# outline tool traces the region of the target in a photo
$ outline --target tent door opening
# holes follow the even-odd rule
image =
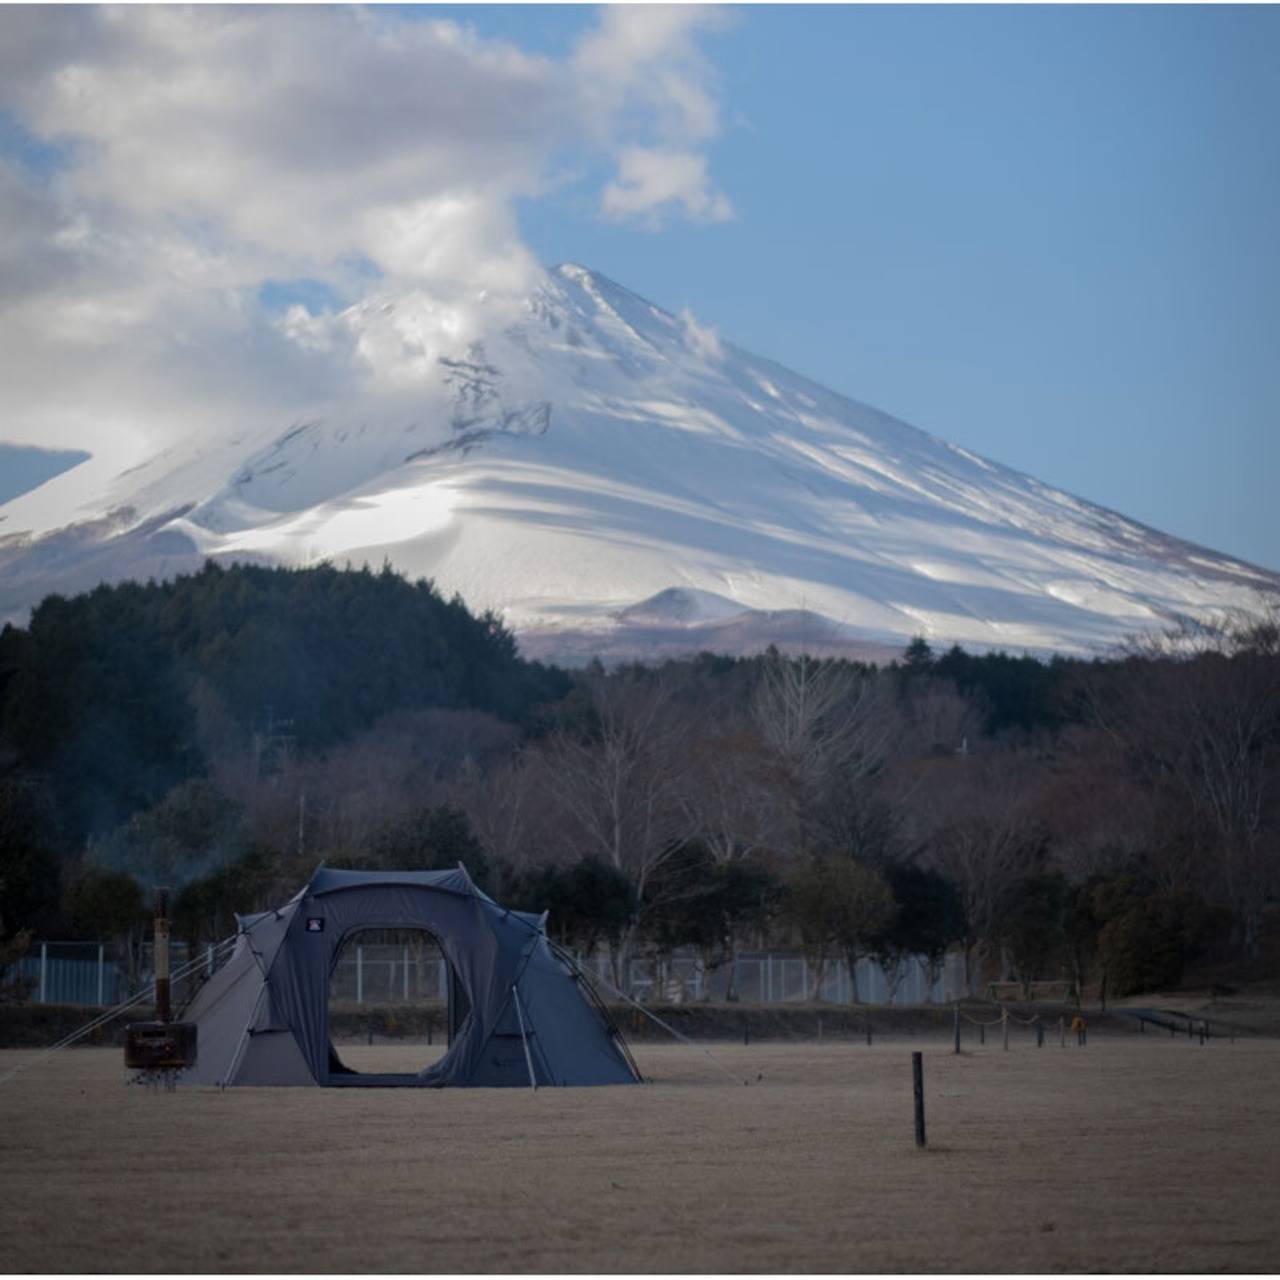
[[[418,929],[363,928],[346,935],[335,956],[328,988],[329,1066],[330,1083],[405,1083],[443,1056],[470,1008],[463,988],[434,935]]]

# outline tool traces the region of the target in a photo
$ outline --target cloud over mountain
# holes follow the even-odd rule
[[[214,432],[228,418],[307,416],[356,399],[395,396],[423,359],[503,328],[536,284],[539,268],[519,236],[514,206],[570,179],[594,184],[600,211],[640,223],[723,214],[728,206],[708,177],[705,149],[720,130],[713,71],[697,50],[700,34],[725,22],[715,8],[605,8],[569,52],[557,60],[479,36],[462,24],[375,8],[126,6],[0,10],[0,340],[6,352],[0,419],[11,442],[89,448],[115,465],[138,459],[187,432]],[[394,308],[395,321],[353,343],[336,316],[348,306],[370,300]]]

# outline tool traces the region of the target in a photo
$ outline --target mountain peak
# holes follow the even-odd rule
[[[518,635],[536,636],[540,656],[642,656],[679,645],[747,650],[792,634],[797,648],[818,635],[825,650],[903,644],[921,634],[937,645],[1081,653],[1188,616],[1207,617],[1280,590],[1280,577],[1172,538],[944,442],[725,342],[687,316],[672,315],[597,272],[570,262],[549,270],[522,320],[421,361],[396,410],[301,421],[272,432],[196,440],[89,495],[75,518],[53,523],[47,498],[0,507],[0,614],[18,618],[48,590],[82,590],[104,579],[160,575],[195,567],[205,558],[384,563],[501,614]],[[383,320],[356,308],[345,321],[356,330]]]

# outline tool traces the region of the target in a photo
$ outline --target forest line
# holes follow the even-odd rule
[[[1280,804],[1280,616],[1273,601],[1213,628],[1183,626],[1093,660],[934,651],[918,637],[888,666],[767,653],[570,671],[524,661],[505,627],[390,571],[212,566],[165,584],[126,583],[40,604],[27,627],[0,632],[0,964],[11,964],[35,938],[110,938],[132,964],[146,928],[152,884],[174,889],[175,933],[196,947],[234,932],[234,914],[274,907],[304,884],[316,865],[415,870],[463,863],[480,886],[505,905],[548,912],[551,933],[579,951],[607,948],[619,975],[633,956],[664,957],[690,946],[713,968],[744,946],[792,947],[805,955],[815,988],[831,961],[874,957],[891,974],[902,956],[963,953],[970,990],[990,979],[1066,979],[1117,994],[1176,985],[1188,963],[1215,962],[1245,977],[1275,976]]]

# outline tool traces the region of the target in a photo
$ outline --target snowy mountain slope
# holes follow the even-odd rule
[[[285,431],[241,431],[191,440],[120,477],[65,474],[0,509],[0,613],[16,617],[49,590],[81,590],[99,580],[173,573],[211,557],[287,562],[383,563],[462,595],[473,609],[495,608],[539,657],[625,656],[706,647],[741,652],[771,640],[798,647],[899,645],[918,633],[939,644],[1081,653],[1178,618],[1256,604],[1258,593],[1280,590],[1280,576],[1164,535],[953,446],[725,343],[687,317],[674,317],[597,274],[566,265],[548,273],[519,320],[471,347],[440,356],[419,371],[410,408],[400,414],[298,422]],[[340,320],[358,339],[383,340],[385,326],[413,322],[404,305],[386,299],[355,307]]]

